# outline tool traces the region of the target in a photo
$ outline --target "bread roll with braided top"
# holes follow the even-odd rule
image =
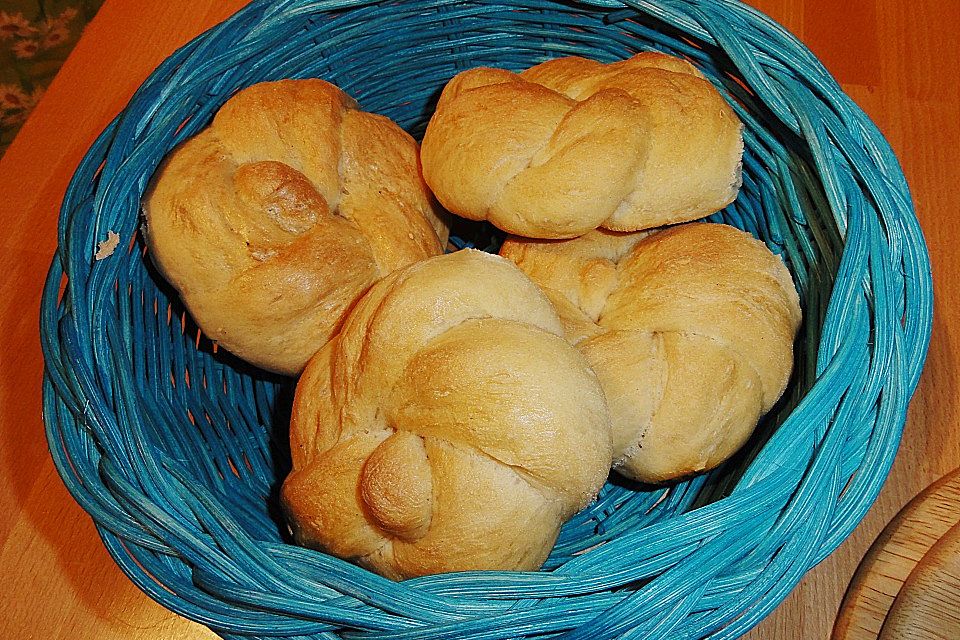
[[[417,143],[388,118],[360,111],[348,95],[325,81],[309,79],[264,83],[245,88],[225,103],[209,127],[173,151],[158,171],[144,201],[146,239],[154,262],[178,292],[202,331],[225,348],[259,367],[286,374],[297,374],[337,329],[345,310],[374,282],[391,271],[442,252],[447,232],[420,172]]]
[[[422,157],[425,179],[442,204],[457,215],[476,220],[488,220],[503,230],[526,237],[552,239],[577,237],[597,227],[630,231],[697,219],[721,209],[735,199],[741,183],[742,126],[731,107],[695,67],[684,60],[649,51],[610,65],[575,57],[555,59],[515,74],[502,69],[476,68],[457,75],[445,87],[423,139]]]
[[[283,485],[282,498],[296,541],[358,563],[393,579],[432,573],[474,569],[531,570],[538,568],[550,553],[562,523],[593,500],[605,480],[612,460],[609,416],[599,383],[582,355],[563,338],[561,322],[544,294],[513,264],[495,255],[466,250],[422,262],[394,273],[372,287],[346,319],[342,331],[312,359],[298,384],[291,423],[293,470]]]
[[[661,482],[714,468],[741,447],[760,419],[782,395],[794,364],[792,346],[802,317],[792,278],[781,260],[750,235],[727,225],[692,223],[655,232],[626,234],[597,230],[571,241],[541,242],[512,237],[505,242],[500,254],[515,262],[548,293],[562,317],[569,340],[577,345],[598,375],[610,409],[613,428],[614,468],[623,475],[645,482]]]

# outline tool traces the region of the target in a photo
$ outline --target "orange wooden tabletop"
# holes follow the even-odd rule
[[[57,211],[67,184],[84,151],[152,69],[181,44],[243,6],[244,0],[108,0],[0,163],[0,479],[0,637],[85,640],[215,638],[209,630],[171,614],[144,596],[119,572],[102,547],[90,518],[69,498],[52,465],[43,436],[40,390],[42,366],[38,334],[38,314],[41,286],[55,246]],[[960,359],[960,291],[955,274],[960,273],[960,225],[952,218],[960,212],[960,45],[955,29],[960,22],[960,2],[936,0],[750,0],[803,39],[886,134],[904,167],[932,255],[936,291],[935,326],[926,369],[912,406],[901,450],[880,498],[861,525],[837,552],[808,574],[784,604],[747,637],[756,640],[828,638],[844,591],[867,547],[902,505],[936,478],[960,465],[960,429],[958,425],[957,363]]]

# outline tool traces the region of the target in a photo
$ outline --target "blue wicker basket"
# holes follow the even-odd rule
[[[45,357],[44,414],[51,453],[69,491],[96,522],[104,543],[125,573],[153,599],[229,638],[637,638],[734,638],[771,612],[806,573],[842,542],[869,509],[889,471],[930,338],[932,291],[928,258],[904,179],[888,144],[808,50],[771,20],[735,0],[456,1],[260,0],[177,51],[156,70],[90,149],[67,191],[60,218],[59,245],[44,293],[41,330]],[[476,64],[517,69],[571,53],[607,61],[655,48],[689,58],[727,95],[745,124],[744,188],[738,200],[715,218],[750,231],[784,256],[801,292],[805,323],[798,341],[796,370],[787,394],[744,451],[714,473],[666,488],[637,487],[612,477],[597,502],[567,524],[542,572],[447,574],[394,583],[337,559],[291,545],[277,507],[277,489],[288,468],[287,428],[292,382],[251,368],[211,346],[149,263],[138,235],[139,200],[158,163],[173,146],[199,131],[233,92],[252,83],[286,77],[323,77],[356,96],[365,109],[385,114],[419,137],[445,80]],[[458,242],[492,249],[497,235],[483,225],[463,225]],[[113,255],[97,261],[93,253],[111,231],[122,239]]]

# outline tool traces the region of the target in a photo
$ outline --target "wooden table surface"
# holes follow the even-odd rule
[[[181,44],[242,6],[245,0],[108,0],[0,164],[0,502],[0,637],[85,640],[215,638],[209,630],[171,614],[144,596],[121,574],[102,547],[91,521],[67,494],[52,465],[43,436],[40,393],[42,366],[37,327],[41,286],[55,245],[57,211],[67,183],[85,150],[153,68]],[[881,496],[859,528],[832,556],[808,574],[784,604],[747,637],[768,640],[828,638],[844,591],[865,550],[900,507],[929,483],[960,464],[960,438],[956,365],[960,357],[960,294],[954,274],[960,272],[960,225],[953,219],[960,211],[960,44],[955,28],[960,22],[960,2],[954,0],[750,0],[803,39],[886,134],[904,166],[932,255],[937,300],[934,331],[926,369],[912,406],[901,450]]]

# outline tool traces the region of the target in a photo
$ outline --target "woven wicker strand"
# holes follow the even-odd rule
[[[775,608],[806,573],[845,540],[873,503],[893,460],[930,338],[932,300],[929,261],[905,180],[886,141],[807,49],[771,20],[735,0],[413,1],[260,0],[180,49],[158,68],[92,146],[70,184],[60,213],[59,246],[44,291],[41,333],[45,357],[44,414],[51,454],[68,490],[94,519],[109,553],[140,589],[173,611],[209,626],[225,638],[499,639],[532,637],[686,639],[739,637]],[[746,229],[784,257],[800,289],[805,321],[797,345],[797,364],[788,392],[742,453],[711,474],[666,488],[633,486],[612,476],[596,502],[566,525],[542,572],[444,574],[394,583],[341,560],[291,545],[278,509],[277,490],[290,465],[286,433],[293,382],[252,368],[214,347],[197,329],[176,296],[152,267],[138,235],[139,201],[156,166],[175,145],[198,132],[234,91],[257,82],[287,77],[323,77],[357,97],[364,109],[385,114],[419,137],[446,80],[477,64],[519,69],[565,54],[610,61],[651,49],[687,57],[725,94],[745,124],[744,186],[738,201],[712,218]],[[496,251],[501,236],[486,225],[461,223],[453,243]],[[124,240],[114,256],[95,261],[95,246],[113,230]]]

